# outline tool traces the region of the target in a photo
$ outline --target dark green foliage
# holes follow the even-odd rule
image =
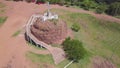
[[[60,0],[58,4],[62,6],[65,4],[65,0]]]
[[[33,1],[31,0],[24,0],[29,3]]]
[[[86,10],[95,9],[96,11],[96,13],[100,13],[100,14],[104,12],[106,12],[111,15],[118,16],[120,15],[120,0],[37,0],[36,4],[37,3],[41,3],[50,2],[52,4],[66,5],[66,7],[73,6],[77,6],[82,8]],[[26,0],[27,2],[31,2],[33,0]],[[12,0],[15,1],[24,1],[22,0]]]
[[[94,0],[99,3],[103,2],[104,3],[105,2],[109,4],[112,3],[116,2],[120,2],[120,0]]]
[[[24,1],[22,0],[12,0],[15,1]]]
[[[107,11],[108,14],[116,16],[114,15],[120,15],[120,2],[114,2],[116,3],[112,3]]]
[[[81,5],[83,9],[84,7],[85,10],[89,10],[91,8],[96,8],[97,3],[94,2],[96,1],[88,0],[84,0]]]
[[[64,3],[66,4],[66,7],[68,7],[72,4],[69,2]]]
[[[71,41],[70,36],[69,38],[65,38],[67,39],[63,42],[63,47],[67,55],[68,59],[73,60],[75,61],[73,62],[77,62],[81,59],[84,58],[84,57],[86,53],[86,52],[83,46],[82,47],[82,42],[78,41],[80,40],[76,40],[72,39]]]
[[[74,23],[71,28],[73,31],[78,32],[80,28],[80,25],[78,23]]]
[[[108,7],[107,6],[105,3],[101,3],[97,6],[96,10],[97,11],[95,12],[100,14],[106,11]]]
[[[49,0],[37,0],[37,3],[41,2],[44,3]]]

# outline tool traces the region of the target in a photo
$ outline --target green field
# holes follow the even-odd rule
[[[107,59],[117,66],[119,68],[120,66],[120,52],[119,54],[120,50],[120,24],[115,22],[106,21],[98,19],[88,14],[76,13],[71,12],[63,10],[58,9],[54,9],[51,11],[53,11],[60,15],[59,17],[67,23],[69,28],[71,28],[71,25],[74,23],[79,23],[79,24],[81,28],[79,31],[80,32],[73,32],[74,36],[74,38],[79,40],[83,42],[83,45],[88,52],[90,54],[87,56],[78,63],[74,63],[69,66],[68,68],[92,68],[91,65],[92,64],[90,60],[92,60],[93,57],[98,56],[103,57],[101,58]],[[64,61],[57,65],[56,66],[53,62],[52,64],[54,65],[58,68],[63,68],[66,64],[70,62],[71,61],[65,60]],[[43,60],[38,61],[40,62]],[[34,59],[33,57],[32,60]],[[49,58],[51,58],[50,56]]]

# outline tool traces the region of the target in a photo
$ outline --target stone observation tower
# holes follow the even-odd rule
[[[51,19],[58,19],[58,15],[50,12],[49,3],[50,2],[47,3],[48,9],[46,13],[44,13],[42,20],[43,18],[43,22],[44,21]]]
[[[28,23],[26,25],[26,30],[25,34],[26,40],[30,42],[30,43],[34,43],[35,45],[39,47],[43,47],[50,51],[51,55],[52,54],[55,64],[57,64],[64,60],[65,59],[65,55],[64,51],[60,48],[50,46],[52,45],[50,44],[61,44],[63,40],[67,37],[67,34],[68,32],[66,23],[62,20],[58,19],[58,15],[56,14],[51,13],[50,10],[49,5],[49,1],[47,4],[48,9],[47,12],[46,11],[43,15],[39,14],[33,14],[28,21]]]
[[[36,19],[31,26],[31,33],[39,40],[44,42],[48,44],[51,44],[62,43],[63,39],[65,39],[67,35],[66,32],[67,34],[67,27],[66,23],[62,20],[59,19],[57,14],[53,13],[50,11],[50,6],[48,1],[47,6],[48,9],[47,10],[47,12],[46,12],[42,15],[36,15],[39,17],[37,18]]]

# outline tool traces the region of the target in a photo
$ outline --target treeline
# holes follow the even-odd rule
[[[115,15],[120,15],[120,0],[37,0],[36,4],[37,3],[46,3],[48,1],[52,4],[66,5],[66,7],[73,6],[77,6],[82,8],[86,10],[90,10],[91,9],[95,10],[96,13],[101,13],[99,14],[104,13],[106,13],[110,15],[117,16]],[[31,2],[32,1],[36,1],[34,0],[27,0],[25,1]],[[21,1],[19,0],[14,0],[17,1]]]
[[[120,15],[120,0],[37,0],[37,2],[47,2],[48,1],[52,4],[66,5],[67,7],[72,6],[77,6],[82,8],[86,10],[94,9],[96,12],[97,13],[101,13],[99,14],[104,13],[106,13],[114,16],[119,15]]]

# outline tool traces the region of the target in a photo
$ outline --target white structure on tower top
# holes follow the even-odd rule
[[[58,19],[58,15],[50,12],[49,3],[50,2],[47,3],[48,9],[46,13],[44,13],[43,17],[43,21],[54,19]]]

